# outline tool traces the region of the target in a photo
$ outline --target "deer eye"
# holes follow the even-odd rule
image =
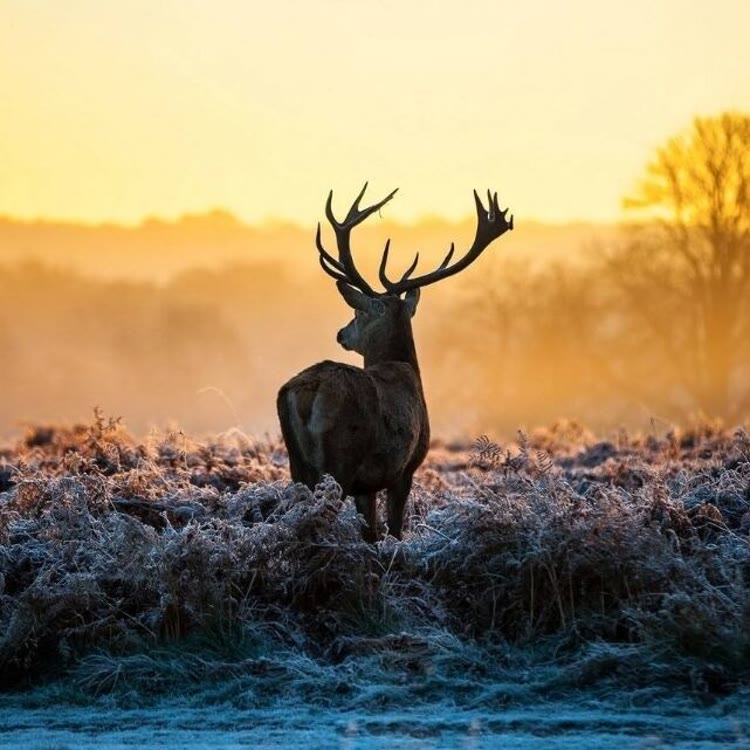
[[[385,305],[379,300],[374,300],[371,304],[370,313],[375,316],[381,316],[385,311]]]

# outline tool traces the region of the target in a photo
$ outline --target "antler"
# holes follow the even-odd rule
[[[394,190],[382,200],[375,204],[363,209],[359,209],[359,203],[365,192],[368,185],[367,181],[350,208],[343,222],[339,222],[335,217],[332,210],[333,190],[329,193],[325,207],[326,216],[333,228],[336,238],[338,253],[338,260],[325,250],[322,243],[320,222],[318,223],[316,235],[316,245],[319,252],[319,259],[321,266],[326,273],[335,278],[356,287],[365,294],[373,297],[382,296],[382,293],[375,292],[361,275],[354,264],[350,242],[351,230],[391,200],[399,188]],[[384,256],[388,255],[390,240],[385,245]]]
[[[430,273],[410,278],[418,263],[419,256],[418,252],[413,262],[398,281],[392,281],[385,275],[389,250],[389,243],[387,243],[382,257],[379,272],[379,279],[389,294],[398,294],[433,283],[459,272],[475,261],[489,245],[507,231],[513,229],[513,216],[506,220],[508,209],[501,210],[498,203],[497,192],[493,195],[488,189],[488,209],[485,209],[475,189],[474,194],[477,213],[477,227],[474,242],[464,256],[453,265],[449,265],[455,250],[455,244],[452,243],[449,251],[438,268]]]

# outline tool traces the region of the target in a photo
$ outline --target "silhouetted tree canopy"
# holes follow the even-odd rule
[[[711,118],[696,118],[689,130],[668,140],[649,164],[644,178],[633,195],[625,199],[625,207],[640,212],[645,223],[635,227],[628,246],[610,256],[610,270],[632,311],[662,346],[662,367],[682,386],[682,404],[735,421],[750,405],[747,392],[750,312],[747,301],[750,294],[750,115],[727,113]]]
[[[436,342],[449,371],[455,358],[465,378],[466,403],[482,403],[482,428],[491,429],[496,424],[534,425],[553,416],[579,418],[598,427],[616,424],[642,425],[656,418],[679,424],[701,414],[737,424],[750,412],[750,117],[732,112],[712,118],[697,118],[685,132],[667,140],[647,166],[642,181],[625,202],[637,220],[590,257],[582,251],[563,264],[515,265],[502,257],[484,282],[466,279],[465,295],[441,323]],[[443,398],[453,403],[457,389],[452,385]]]

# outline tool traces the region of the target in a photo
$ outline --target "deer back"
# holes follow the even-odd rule
[[[318,475],[330,472],[348,493],[373,492],[390,486],[406,471],[415,469],[423,460],[429,443],[429,427],[425,402],[419,377],[411,365],[404,362],[384,362],[363,369],[340,363],[324,361],[301,372],[282,387],[278,398],[282,425],[287,424],[285,440]]]

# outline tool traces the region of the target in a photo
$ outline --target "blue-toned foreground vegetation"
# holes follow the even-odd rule
[[[236,431],[200,443],[176,432],[135,440],[118,424],[97,418],[92,425],[36,428],[0,452],[0,684],[6,692],[30,691],[27,699],[85,701],[106,695],[126,706],[177,694],[259,710],[292,700],[319,707],[394,709],[440,700],[479,710],[553,699],[570,691],[616,692],[631,704],[678,693],[692,700],[742,700],[750,683],[750,439],[744,430],[729,431],[706,424],[666,435],[598,441],[575,424],[561,424],[502,447],[483,437],[472,446],[434,445],[411,493],[404,542],[388,538],[372,547],[361,540],[360,519],[329,478],[313,492],[290,483],[284,446],[253,440]]]

